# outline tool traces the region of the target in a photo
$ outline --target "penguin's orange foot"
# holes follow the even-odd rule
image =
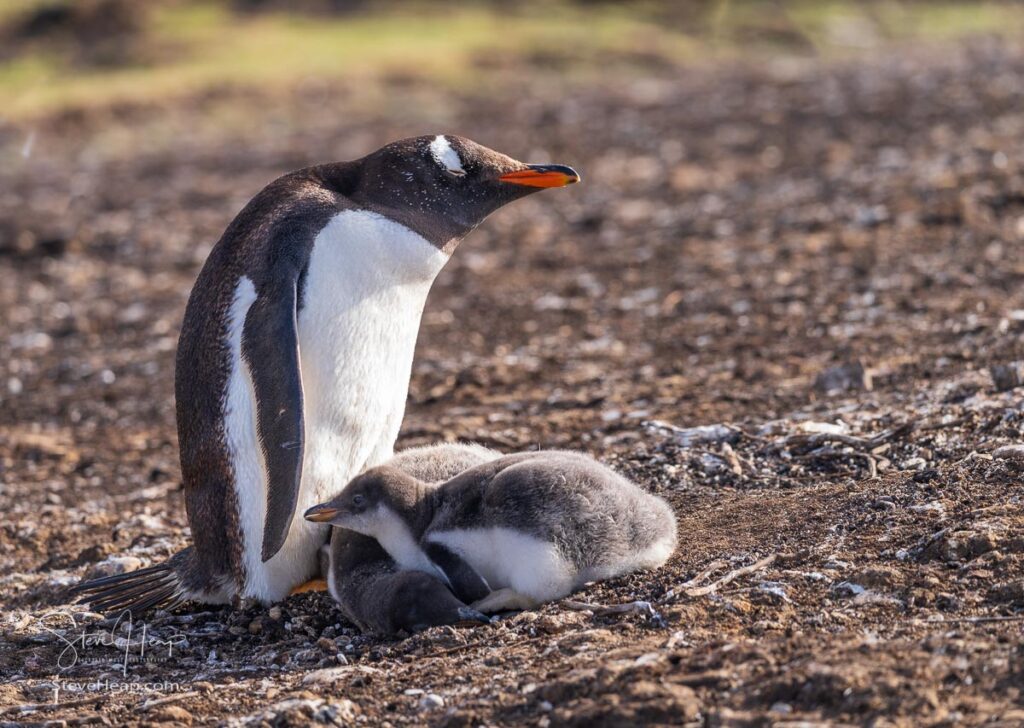
[[[312,579],[292,589],[289,595],[293,595],[315,591],[326,591],[328,587],[326,580],[321,578],[315,578],[317,579]]]

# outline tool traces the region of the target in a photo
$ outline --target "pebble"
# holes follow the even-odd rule
[[[445,703],[444,699],[440,696],[436,694],[428,693],[421,698],[418,704],[418,706],[421,711],[426,711],[438,709],[444,707]]]
[[[824,434],[845,435],[850,433],[850,428],[845,423],[838,421],[834,423],[811,421],[807,421],[799,423],[798,428],[801,432],[811,434]]]
[[[142,563],[141,559],[130,556],[112,556],[94,565],[86,574],[86,579],[93,579],[116,575],[136,570],[142,567]]]
[[[1005,391],[1013,389],[1024,384],[1024,362],[1018,361],[1006,364],[994,365],[990,367],[990,372],[996,391]]]
[[[881,566],[871,566],[859,570],[854,576],[857,585],[864,585],[870,588],[891,588],[897,585],[901,579],[900,572],[896,569],[891,567]]]
[[[871,372],[859,361],[852,361],[825,370],[818,374],[814,383],[814,387],[818,392],[828,395],[850,390],[858,391],[872,391],[873,385]]]
[[[351,700],[343,699],[334,702],[327,702],[319,698],[295,697],[277,703],[258,713],[228,721],[228,726],[301,725],[317,724],[336,725],[349,725],[355,722],[360,709]]]
[[[673,425],[655,420],[642,423],[644,427],[649,430],[670,434],[680,447],[687,448],[703,445],[717,444],[722,442],[735,443],[740,439],[741,435],[738,429],[722,424],[717,424],[685,428],[679,428]]]
[[[343,665],[338,667],[320,669],[306,674],[301,681],[303,685],[331,685],[340,680],[347,679],[360,675],[369,676],[379,674],[382,670],[364,665]]]
[[[993,457],[997,459],[1024,460],[1024,444],[1014,444],[999,447],[992,453]]]
[[[836,584],[833,588],[833,592],[840,596],[857,596],[866,592],[866,588],[858,584],[857,584],[846,581]]]
[[[191,713],[182,707],[173,705],[169,705],[161,708],[150,714],[149,718],[155,723],[171,723],[177,725],[192,725],[193,721],[193,717]]]
[[[910,506],[910,510],[916,513],[927,514],[935,514],[939,516],[945,516],[945,507],[940,501],[932,501],[923,505]]]

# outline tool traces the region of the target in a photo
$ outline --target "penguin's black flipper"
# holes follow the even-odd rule
[[[428,558],[443,571],[448,580],[452,590],[456,597],[469,604],[479,601],[491,593],[491,589],[485,579],[466,561],[453,551],[439,543],[428,543],[425,549]]]
[[[248,365],[256,399],[258,435],[263,450],[268,482],[266,512],[262,544],[262,560],[266,562],[280,550],[286,540],[297,502],[301,478],[304,443],[303,392],[298,349],[297,308],[298,265],[280,265],[288,271],[260,281],[257,298],[248,311],[243,330],[242,353]]]

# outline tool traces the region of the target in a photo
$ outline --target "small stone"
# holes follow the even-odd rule
[[[655,420],[642,422],[645,428],[649,430],[670,435],[680,447],[686,448],[723,443],[738,443],[742,433],[736,428],[721,424],[698,426],[684,429],[671,424]]]
[[[237,722],[243,725],[307,725],[311,724],[348,725],[356,720],[360,710],[352,701],[343,699],[336,702],[327,702],[314,696],[304,690],[299,695],[274,704],[258,713],[243,718]]]
[[[990,367],[989,371],[997,391],[1005,391],[1013,389],[1024,384],[1024,362],[1016,361],[1006,364],[994,365]]]
[[[883,566],[876,566],[863,569],[857,572],[854,576],[858,584],[865,585],[870,588],[892,588],[898,584],[900,579],[900,572],[895,568]]]
[[[263,622],[261,618],[257,617],[258,618],[254,619],[249,623],[248,628],[249,633],[255,635],[260,634],[263,630]]]
[[[915,505],[910,507],[911,511],[916,513],[944,517],[946,510],[944,505],[939,501],[931,501],[922,505]]]
[[[995,459],[1024,460],[1024,444],[1015,444],[998,447],[992,454]]]
[[[814,387],[818,392],[829,395],[845,391],[870,391],[874,388],[870,371],[866,369],[861,361],[855,360],[828,369],[818,374],[814,383]]]
[[[924,469],[927,465],[927,461],[921,457],[912,457],[902,462],[901,467],[902,470],[908,470],[919,471]]]
[[[171,723],[177,725],[191,725],[193,722],[193,717],[190,712],[179,706],[169,705],[158,709],[148,716],[155,723]]]
[[[93,566],[86,574],[86,579],[93,579],[117,575],[137,570],[142,567],[142,561],[138,558],[130,556],[113,556]]]
[[[275,621],[280,621],[282,616],[282,612],[281,607],[275,606],[268,609],[268,617]]]
[[[303,685],[333,685],[343,680],[347,682],[359,678],[367,681],[382,671],[378,669],[364,665],[344,666],[320,669],[305,675],[301,681]]]
[[[988,597],[989,601],[996,602],[1008,602],[1016,604],[1024,605],[1024,580],[1017,580],[996,585],[988,591]]]
[[[445,703],[444,699],[440,696],[432,693],[428,693],[421,698],[418,704],[419,709],[422,711],[428,711],[438,709],[444,707]]]
[[[811,434],[824,434],[845,435],[850,433],[850,427],[841,421],[833,423],[827,422],[805,421],[798,424],[798,428],[801,432]]]
[[[857,596],[866,592],[866,588],[858,584],[845,581],[834,586],[832,590],[836,595],[843,597]]]
[[[726,460],[712,453],[705,452],[700,454],[700,466],[703,472],[708,475],[713,475],[732,470]]]
[[[979,532],[972,535],[967,538],[966,547],[966,555],[970,557],[976,557],[994,550],[998,547],[998,540],[995,534],[988,532]]]

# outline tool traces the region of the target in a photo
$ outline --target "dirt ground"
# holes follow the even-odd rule
[[[225,88],[161,108],[125,106],[0,127],[0,510],[0,723],[438,725],[1024,725],[1024,510],[1021,389],[1013,387],[1024,349],[1024,52],[983,40],[935,50],[901,49],[854,62],[800,60],[684,68],[639,56],[629,77],[570,82],[551,72],[527,77],[491,58],[494,83],[449,94],[410,78],[393,78],[373,92],[351,84],[303,84],[283,97]],[[666,568],[591,586],[568,601],[471,629],[440,628],[392,641],[359,635],[322,593],[297,596],[274,608],[180,610],[117,626],[62,602],[65,588],[96,568],[133,568],[163,558],[187,542],[174,423],[173,355],[185,301],[203,259],[232,216],[263,184],[285,171],[318,161],[359,156],[394,138],[442,131],[460,133],[523,159],[570,163],[582,172],[583,184],[539,195],[500,212],[466,240],[436,284],[425,314],[400,447],[447,439],[472,440],[506,450],[566,446],[591,452],[671,501],[679,516],[680,547]],[[550,72],[558,57],[535,59]]]

